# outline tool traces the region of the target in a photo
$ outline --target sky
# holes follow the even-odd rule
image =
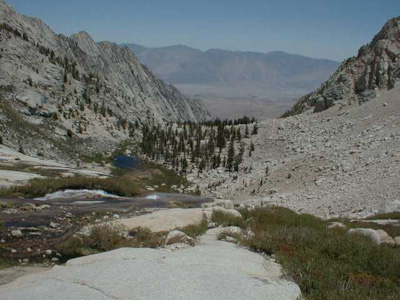
[[[400,0],[233,0],[96,0],[5,0],[19,12],[34,17],[39,17],[51,27],[55,32],[69,35],[83,30],[88,32],[97,42],[105,40],[120,43],[134,43],[150,47],[158,47],[181,44],[204,50],[219,49],[261,52],[282,51],[318,58],[326,58],[340,61],[357,54],[359,47],[371,41],[372,37],[380,30],[387,20],[400,15]]]

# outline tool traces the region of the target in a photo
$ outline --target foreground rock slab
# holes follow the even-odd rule
[[[135,217],[113,221],[113,224],[118,225],[122,225],[130,229],[137,227],[145,227],[149,228],[152,232],[168,231],[172,230],[176,228],[183,227],[193,224],[199,224],[203,220],[204,216],[202,209],[178,209],[159,210],[151,213]]]
[[[301,294],[298,285],[281,278],[282,274],[278,265],[272,261],[267,260],[262,256],[229,243],[215,240],[220,228],[209,230],[201,240],[199,246],[173,252],[162,249],[138,249],[124,248],[105,253],[89,256],[68,261],[65,267],[56,267],[52,270],[23,277],[12,283],[0,287],[0,299],[5,300],[12,300],[39,299],[43,300],[58,299],[68,300],[83,299],[87,300],[132,299],[189,299],[194,300],[213,299],[228,300],[257,299],[290,300],[300,299]]]

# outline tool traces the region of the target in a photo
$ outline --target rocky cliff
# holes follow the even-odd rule
[[[322,111],[336,104],[340,104],[363,103],[377,96],[379,90],[389,90],[393,88],[400,79],[400,17],[396,17],[388,21],[383,28],[373,39],[369,44],[361,47],[356,57],[348,58],[339,68],[318,90],[301,98],[297,104],[289,111],[287,115],[292,115],[300,113],[311,108],[316,112]]]
[[[1,105],[1,134],[3,141],[14,146],[27,144],[24,148],[44,148],[41,144],[32,146],[43,138],[68,141],[73,137],[86,140],[96,141],[94,148],[98,148],[101,143],[108,145],[137,135],[141,124],[149,121],[154,122],[185,120],[198,121],[208,118],[208,113],[200,103],[186,98],[174,87],[156,78],[150,70],[142,65],[130,49],[108,42],[96,42],[84,31],[68,37],[54,33],[48,26],[38,19],[20,15],[4,2],[0,0],[0,88],[3,94]]]

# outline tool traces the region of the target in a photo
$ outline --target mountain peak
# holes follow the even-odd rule
[[[388,21],[370,43],[361,47],[357,57],[353,57],[343,62],[337,71],[316,91],[300,99],[298,103],[288,112],[289,115],[298,114],[314,106],[314,112],[323,111],[334,105],[356,102],[361,104],[377,96],[376,90],[389,90],[395,87],[396,84],[400,82],[400,17],[396,17]]]
[[[375,36],[372,41],[371,44],[372,47],[377,44],[380,40],[389,40],[395,42],[400,42],[400,16],[398,17],[393,18],[386,22],[381,31],[376,35]]]
[[[71,39],[77,43],[78,47],[89,55],[92,56],[96,56],[99,54],[99,50],[97,45],[96,43],[88,33],[84,31],[81,31],[77,33],[70,36]]]

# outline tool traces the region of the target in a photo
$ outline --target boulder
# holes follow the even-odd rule
[[[228,236],[226,236],[225,239],[227,242],[233,243],[237,243],[238,241],[238,240],[232,237]]]
[[[380,236],[381,244],[388,244],[392,246],[395,246],[395,242],[393,238],[388,235],[384,230],[378,229],[380,230],[376,230],[376,231],[379,235]]]
[[[207,208],[203,210],[204,216],[208,221],[211,221],[212,217],[212,208]]]
[[[188,236],[183,232],[178,230],[174,230],[170,232],[169,233],[166,239],[166,244],[168,245],[178,243],[183,243],[187,241],[188,241]]]
[[[204,214],[202,209],[198,208],[189,209],[173,208],[175,209],[162,210],[156,211],[151,213],[129,218],[125,219],[116,219],[108,223],[112,225],[122,225],[128,229],[132,229],[138,227],[145,227],[149,228],[152,232],[168,231],[194,224],[198,224],[202,222],[204,218]]]
[[[203,209],[204,208],[217,207],[222,207],[226,209],[234,209],[234,205],[232,201],[230,200],[218,200],[210,203],[206,203],[202,204]]]
[[[396,200],[390,201],[386,200],[381,203],[379,210],[380,213],[384,213],[399,212],[400,210],[400,200]]]
[[[338,222],[330,222],[328,226],[328,229],[339,228],[346,228],[346,225],[342,224],[344,223]]]
[[[213,207],[212,211],[215,212],[222,212],[222,213],[230,215],[234,217],[241,218],[242,218],[242,215],[237,210],[233,209],[227,209],[220,207]]]
[[[370,238],[375,244],[380,245],[381,243],[381,241],[380,236],[378,232],[372,229],[368,228],[352,228],[354,229],[350,229],[347,233],[349,234],[353,234],[360,235]]]
[[[19,238],[23,236],[23,234],[21,230],[12,230],[11,233],[12,236],[16,238]]]
[[[396,247],[400,247],[400,236],[398,236],[394,238],[395,245]]]
[[[242,229],[240,227],[234,226],[231,226],[223,228],[223,231],[231,234],[242,234]]]
[[[59,224],[54,222],[50,222],[49,227],[54,229],[60,226],[59,225]]]

